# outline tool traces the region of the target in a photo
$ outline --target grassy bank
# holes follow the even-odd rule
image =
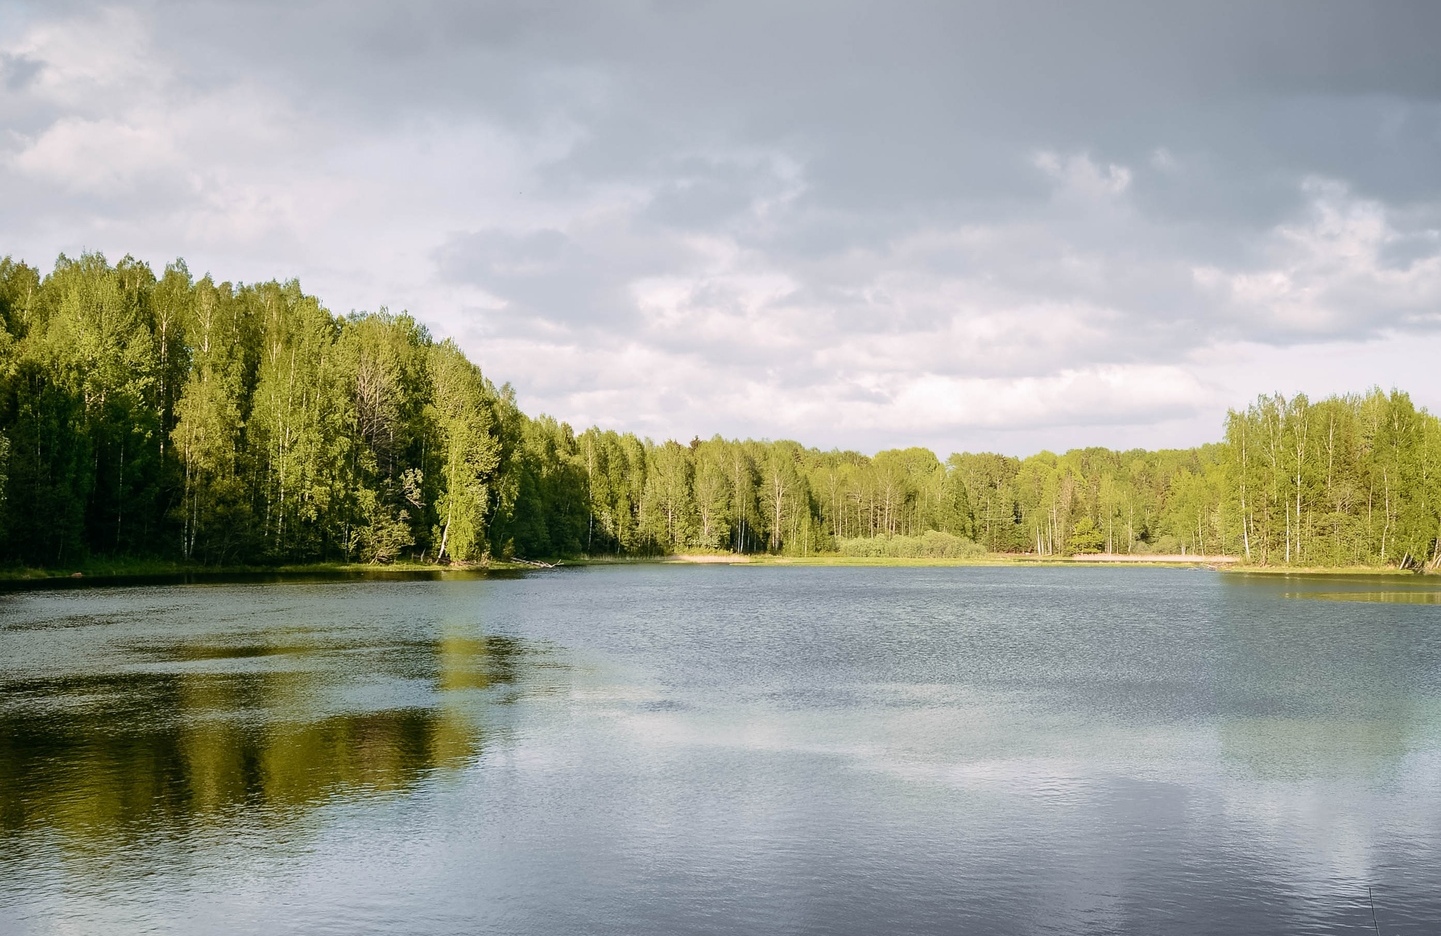
[[[1211,566],[1210,562],[1202,559],[1179,561],[1164,558],[1153,561],[1138,560],[1123,563],[1089,560],[1084,557],[1038,556],[1023,554],[992,553],[956,558],[934,557],[852,556],[828,553],[801,557],[791,556],[754,555],[740,561],[763,565],[914,567],[988,567],[1011,566],[1038,567],[1063,567],[1080,565],[1090,567],[1116,567]],[[673,561],[688,561],[677,556]]]
[[[1421,572],[1389,566],[1340,566],[1336,567],[1316,566],[1269,566],[1238,564],[1224,570],[1233,573],[1258,575],[1337,576],[1392,576],[1413,578],[1423,576],[1436,576],[1435,572]]]
[[[759,565],[785,565],[851,567],[945,567],[990,566],[1121,568],[1206,568],[1233,574],[1296,575],[1321,576],[1374,575],[1413,576],[1417,573],[1392,567],[1357,566],[1335,567],[1298,567],[1249,565],[1242,562],[1218,562],[1217,557],[1137,556],[1125,562],[1092,558],[1085,555],[1070,556],[1038,556],[1027,554],[990,553],[962,558],[906,557],[860,557],[829,553],[801,557],[753,554],[746,556],[664,557],[667,562],[736,562]]]

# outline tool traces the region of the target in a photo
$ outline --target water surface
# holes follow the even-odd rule
[[[1298,579],[1161,569],[640,567],[563,570],[510,579],[189,586],[37,592],[0,597],[0,931],[20,933],[999,933],[1333,933],[1373,931],[1366,889],[1373,886],[1382,933],[1435,932],[1441,915],[1441,620],[1428,579]]]

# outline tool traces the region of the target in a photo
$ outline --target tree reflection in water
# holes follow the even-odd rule
[[[479,755],[483,735],[476,704],[512,684],[523,647],[511,638],[447,634],[434,641],[375,647],[273,642],[243,644],[197,643],[133,648],[120,672],[0,683],[0,828],[9,833],[51,829],[73,844],[107,845],[140,834],[183,834],[198,824],[222,823],[240,815],[281,822],[333,797],[404,791],[434,771],[458,768]]]

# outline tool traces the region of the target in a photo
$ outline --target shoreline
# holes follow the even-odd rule
[[[150,562],[97,564],[78,569],[57,570],[26,568],[0,569],[0,593],[50,589],[180,584],[226,584],[300,582],[333,582],[387,579],[402,580],[439,580],[446,577],[471,578],[493,575],[507,577],[536,569],[528,564],[506,562],[472,563],[443,566],[425,563],[393,563],[385,565],[362,563],[311,563],[274,566],[190,566],[179,563]]]
[[[996,567],[1000,566],[1123,568],[1198,568],[1229,574],[1245,574],[1311,576],[1387,576],[1425,578],[1439,573],[1420,573],[1391,566],[1269,566],[1245,563],[1240,557],[1223,555],[1139,554],[1087,554],[1071,556],[1036,556],[1032,554],[991,553],[963,558],[847,556],[833,553],[804,556],[788,556],[756,553],[748,554],[722,553],[689,553],[650,557],[589,557],[565,560],[557,564],[569,567],[634,564],[791,566]]]
[[[409,562],[382,565],[359,563],[313,563],[272,566],[192,566],[175,562],[127,561],[88,564],[79,569],[0,568],[0,593],[46,589],[181,584],[214,584],[396,580],[436,581],[451,578],[509,577],[553,569],[617,565],[725,565],[836,567],[1002,567],[1195,568],[1235,575],[1318,577],[1375,576],[1425,578],[1437,573],[1420,573],[1391,566],[1295,567],[1247,564],[1234,556],[1089,554],[1067,557],[1001,553],[962,558],[898,557],[862,557],[827,554],[807,556],[778,556],[766,554],[690,553],[647,557],[582,557],[543,564],[527,560],[443,565]]]

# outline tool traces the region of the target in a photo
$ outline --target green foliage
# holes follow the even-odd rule
[[[6,556],[33,565],[57,565],[82,559],[87,551],[85,532],[86,510],[94,485],[93,447],[80,397],[55,384],[41,363],[23,359],[6,383],[0,417],[10,442],[5,509]]]
[[[1071,552],[1077,554],[1092,554],[1100,552],[1105,543],[1105,538],[1102,532],[1096,528],[1095,522],[1088,516],[1082,516],[1074,525],[1068,544]]]
[[[1434,466],[1441,451],[1441,425],[1433,415],[1417,409],[1405,393],[1374,390],[1364,395],[1348,395],[1311,404],[1303,397],[1262,396],[1244,412],[1232,411],[1227,419],[1228,536],[1238,541],[1246,556],[1256,562],[1323,565],[1380,564],[1437,566],[1441,559],[1441,477]]]
[[[642,504],[643,525],[650,540],[667,553],[695,542],[694,465],[690,451],[673,440],[658,446],[653,446],[649,453],[653,470],[648,473]]]
[[[492,539],[519,557],[576,555],[582,551],[586,528],[585,475],[576,440],[570,427],[549,417],[543,416],[533,420],[522,418],[521,443],[513,463],[516,481],[513,505],[493,519]]]
[[[352,529],[352,538],[347,551],[357,555],[366,562],[386,563],[398,558],[406,548],[414,545],[415,537],[409,522],[409,511],[404,508],[392,509],[375,490],[362,487],[357,491],[358,521]]]
[[[1122,452],[1093,448],[1015,458],[989,453],[952,455],[944,464],[923,447],[861,453],[808,449],[794,441],[704,440],[659,442],[596,427],[577,434],[564,422],[523,414],[509,385],[497,387],[451,341],[437,343],[412,316],[385,311],[336,317],[293,281],[242,285],[195,277],[177,260],[158,279],[145,264],[90,254],[58,260],[49,276],[6,257],[0,268],[0,559],[51,566],[124,556],[215,563],[543,558],[583,553],[640,556],[699,550],[954,559],[983,551],[1048,555],[1176,551],[1230,554],[1263,564],[1441,566],[1441,422],[1398,391],[1310,400],[1267,395],[1227,417],[1223,441],[1193,449]]]
[[[986,549],[972,540],[943,531],[929,530],[918,536],[887,536],[864,538],[842,539],[839,543],[839,551],[842,555],[854,557],[881,558],[963,559],[986,555]]]
[[[495,395],[493,388],[450,340],[434,346],[429,358],[434,386],[433,418],[438,430],[444,486],[437,508],[441,526],[436,558],[451,557],[463,561],[481,556],[486,547],[486,523],[494,475],[501,456],[501,443],[496,433]]]

